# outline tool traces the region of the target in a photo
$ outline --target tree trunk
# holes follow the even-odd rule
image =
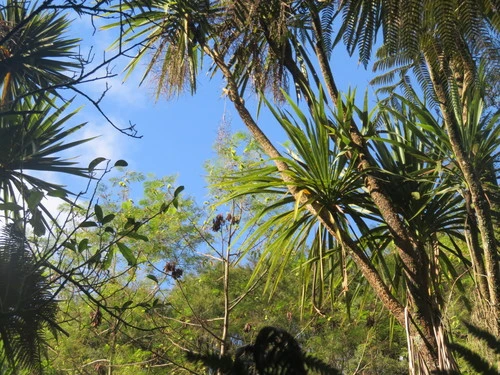
[[[453,112],[450,108],[446,87],[448,78],[442,66],[437,72],[432,60],[426,55],[426,59],[429,72],[436,96],[440,107],[444,122],[445,129],[448,135],[453,152],[468,188],[470,193],[473,208],[476,216],[477,224],[481,237],[481,242],[484,255],[484,263],[488,288],[488,301],[490,308],[492,329],[494,335],[498,336],[500,333],[500,275],[499,262],[491,212],[489,203],[485,194],[479,177],[473,167],[473,165],[463,147],[458,124]],[[447,60],[443,56],[442,60]]]
[[[413,245],[408,241],[401,240],[402,235],[396,236],[399,252],[404,259],[405,267],[405,272],[408,276],[410,292],[410,303],[412,313],[410,319],[410,333],[420,356],[427,369],[431,372],[439,369],[439,356],[438,344],[434,336],[435,329],[433,322],[439,322],[438,316],[430,306],[431,299],[428,294],[427,257],[414,250]],[[362,250],[358,248],[350,238],[346,237],[339,238],[335,225],[331,220],[325,209],[311,204],[307,207],[312,215],[317,215],[322,223],[329,232],[345,245],[365,277],[377,295],[386,307],[403,327],[405,324],[405,309],[390,292],[387,286]],[[215,50],[208,49],[204,51],[212,57],[227,80],[227,92],[240,117],[266,154],[273,159],[282,176],[284,182],[292,182],[286,173],[288,166],[282,160],[277,160],[281,155],[256,123],[238,93],[237,86],[230,70]],[[385,199],[378,181],[374,178],[370,178],[367,183],[370,193],[382,208],[389,222],[405,235],[409,237],[407,230],[400,224],[400,220],[394,211],[387,213],[386,205],[392,207],[392,203]],[[288,189],[295,198],[301,200],[305,198],[298,193],[294,184],[289,184]],[[403,244],[407,248],[401,248]]]

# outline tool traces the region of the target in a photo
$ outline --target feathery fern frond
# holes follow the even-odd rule
[[[321,42],[323,45],[323,49],[325,52],[328,59],[329,59],[333,50],[334,44],[333,35],[334,37],[333,24],[336,18],[339,14],[339,10],[337,6],[332,2],[327,3],[323,3],[320,9],[320,13],[321,33],[322,38]]]

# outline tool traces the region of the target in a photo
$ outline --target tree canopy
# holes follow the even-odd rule
[[[400,371],[402,361],[412,374],[494,373],[499,367],[498,338],[500,334],[500,267],[498,245],[498,172],[499,142],[498,81],[500,20],[497,1],[414,1],[410,0],[358,1],[137,0],[126,2],[67,2],[6,0],[0,4],[0,204],[6,227],[0,266],[8,269],[16,254],[23,257],[18,280],[38,279],[31,296],[13,295],[8,287],[1,293],[1,366],[15,370],[18,366],[40,370],[41,353],[47,348],[43,326],[67,333],[76,327],[88,329],[78,370],[112,374],[134,366],[190,373],[203,372],[203,363],[221,375],[228,368],[211,362],[235,356],[235,367],[245,346],[256,359],[260,340],[270,339],[272,354],[278,356],[280,340],[322,352],[317,343],[336,346],[331,333],[342,335],[343,330],[327,322],[342,321],[343,327],[363,321],[366,329],[352,329],[367,338],[364,348],[357,340],[342,363],[331,358],[325,362],[344,371]],[[252,140],[242,151],[237,139],[226,139],[210,172],[217,203],[204,211],[168,178],[145,182],[143,199],[137,205],[127,197],[130,179],[143,180],[142,175],[132,173],[112,182],[114,189],[101,188],[109,171],[126,167],[126,161],[111,162],[97,156],[85,169],[60,155],[91,139],[67,140],[86,124],[68,127],[68,119],[79,116],[77,111],[65,114],[72,101],[61,93],[65,89],[87,100],[115,128],[99,101],[84,92],[81,84],[109,77],[109,71],[99,77],[98,70],[119,58],[128,59],[125,76],[142,69],[142,82],[154,82],[156,98],[197,92],[200,73],[224,80],[223,94],[229,98]],[[68,13],[92,18],[117,34],[112,53],[96,66],[77,53],[78,40],[67,33]],[[374,100],[359,101],[354,88],[338,87],[334,66],[335,50],[343,48],[377,73],[372,82],[377,89]],[[266,313],[266,306],[256,304],[256,290],[268,293],[280,319],[275,320],[288,332],[249,322],[253,306]],[[66,187],[37,178],[31,171],[49,171],[77,176],[89,180],[86,200]],[[258,113],[261,106],[269,108],[274,126],[283,130],[289,139],[286,147],[276,146],[263,129]],[[60,197],[66,205],[63,222],[43,205],[44,196]],[[295,321],[291,306],[283,320],[283,301],[292,301],[287,283],[301,291],[295,302],[303,320]],[[79,314],[71,316],[71,305],[91,310],[90,328]],[[258,360],[252,365],[249,355],[243,372],[268,373]],[[253,327],[263,328],[254,344],[247,336]],[[257,96],[257,111],[244,100],[251,94]],[[382,354],[373,354],[371,343],[381,341]],[[67,310],[52,302],[65,294]],[[405,339],[407,353],[396,356],[392,342],[399,351]],[[219,302],[210,307],[203,299],[207,294]],[[117,129],[135,138],[135,127]],[[247,318],[242,334],[233,327],[244,324],[240,314]],[[384,358],[385,368],[376,370],[377,358]],[[345,308],[346,320],[337,311],[340,302]],[[57,324],[68,315],[68,328]],[[107,358],[92,358],[104,349]],[[374,318],[381,307],[387,316]],[[32,298],[35,308],[22,304]],[[27,326],[32,340],[24,340]],[[303,373],[308,361],[297,365]]]

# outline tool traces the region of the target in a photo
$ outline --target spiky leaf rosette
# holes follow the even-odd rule
[[[1,104],[6,105],[30,93],[51,91],[54,86],[63,85],[71,82],[74,74],[81,66],[78,55],[75,51],[80,39],[65,37],[69,24],[69,20],[58,12],[49,10],[41,11],[42,7],[39,3],[20,0],[7,0],[0,10],[0,80]]]
[[[43,273],[43,268],[36,262],[28,248],[23,232],[11,224],[0,232],[0,359],[2,363],[6,361],[14,368],[22,367],[30,370],[34,373],[41,373],[41,360],[45,344],[46,327],[54,333],[61,329],[55,322],[57,311],[57,304],[50,287],[50,282]]]

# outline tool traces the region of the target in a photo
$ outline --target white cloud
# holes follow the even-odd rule
[[[103,157],[112,161],[113,163],[120,159],[127,159],[127,155],[130,155],[130,149],[133,147],[131,138],[121,133],[103,119],[102,119],[99,126],[96,122],[88,123],[79,134],[79,138],[88,138],[97,137],[83,144],[78,147],[79,160],[82,165],[87,166],[93,160],[98,157]],[[124,128],[128,126],[118,119],[111,118],[111,120],[117,127]]]

